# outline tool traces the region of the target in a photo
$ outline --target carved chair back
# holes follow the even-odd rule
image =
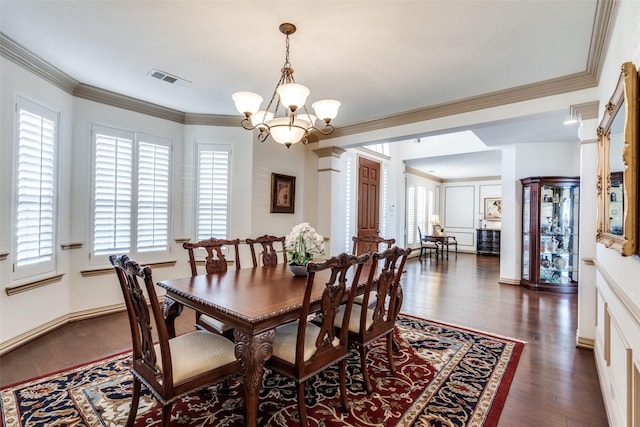
[[[198,248],[202,248],[206,250],[207,254],[205,264],[205,268],[206,274],[213,274],[226,272],[228,268],[228,263],[224,253],[225,248],[230,247],[234,248],[236,270],[241,268],[239,252],[238,248],[240,243],[239,239],[230,240],[224,239],[219,239],[212,237],[212,238],[194,243],[187,242],[183,243],[183,248],[188,249],[189,261],[192,276],[198,275],[197,266],[194,250]]]
[[[278,251],[273,245],[277,243],[282,254],[283,263],[287,263],[287,254],[285,248],[285,236],[277,237],[269,235],[264,235],[253,239],[245,239],[250,248],[254,268],[258,266],[258,259],[256,255],[256,246],[261,246],[262,250],[260,258],[263,266],[273,266],[278,264]]]
[[[395,238],[386,239],[382,237],[378,236],[353,236],[352,239],[353,243],[352,250],[352,254],[354,255],[366,253],[372,253],[379,252],[382,248],[382,250],[389,249],[395,242]]]

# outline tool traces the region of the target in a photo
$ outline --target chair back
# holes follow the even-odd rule
[[[274,266],[278,264],[278,253],[274,246],[274,244],[279,242],[280,249],[282,254],[283,263],[287,263],[287,254],[285,248],[285,236],[279,237],[265,235],[252,239],[245,239],[250,248],[254,268],[258,266],[258,260],[256,254],[256,246],[260,245],[262,248],[261,256],[260,258],[263,266]]]
[[[417,227],[419,238],[419,242],[423,242],[423,236],[420,228],[419,226]]]
[[[380,335],[393,328],[402,304],[403,296],[400,281],[408,255],[412,252],[411,248],[403,249],[396,246],[383,252],[373,254],[373,265],[366,284],[362,307],[360,323],[360,330],[362,334],[369,335],[373,337]],[[369,310],[363,309],[368,306],[372,292],[375,297],[375,306]],[[376,278],[375,276],[380,264],[382,268]]]
[[[307,266],[308,273],[305,293],[298,328],[296,348],[296,365],[307,375],[312,375],[327,366],[346,357],[348,352],[348,324],[361,273],[364,265],[369,259],[371,255],[356,256],[343,253],[320,263],[309,262]],[[310,313],[310,299],[315,280],[316,272],[328,269],[332,272],[323,291],[319,316],[321,322],[318,334],[315,338],[315,351],[311,359],[305,361],[304,356],[307,319]],[[347,300],[342,325],[335,325],[336,313],[347,295]],[[336,336],[337,326],[341,328],[338,336]],[[350,285],[347,289],[347,284],[350,280]]]
[[[140,267],[136,261],[129,259],[127,255],[112,255],[108,257],[115,269],[124,297],[130,325],[133,347],[133,359],[132,366],[148,383],[153,389],[162,390],[167,394],[173,387],[173,376],[168,332],[152,278],[152,272],[150,266]],[[149,311],[149,306],[155,320],[155,325],[161,357],[161,362],[157,361],[156,351],[154,349],[153,328]],[[143,280],[149,300],[148,304],[139,282],[139,278]]]
[[[204,248],[207,252],[205,267],[206,274],[213,274],[226,272],[228,268],[228,264],[224,254],[224,247],[234,247],[236,269],[241,269],[238,247],[240,243],[239,239],[230,240],[211,237],[210,239],[200,241],[196,243],[184,242],[182,247],[188,250],[190,268],[192,276],[198,275],[194,250],[198,248]]]
[[[362,236],[361,237],[355,236],[352,237],[353,244],[352,249],[352,254],[357,255],[365,253],[372,253],[379,252],[383,246],[385,248],[381,250],[392,248],[391,247],[395,242],[395,238],[386,239],[379,236]]]

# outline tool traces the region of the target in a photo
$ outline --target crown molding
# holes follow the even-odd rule
[[[74,88],[73,95],[80,98],[144,114],[184,124],[185,120],[185,113],[180,111],[161,106],[124,95],[113,92],[93,86],[80,83]]]
[[[70,94],[73,94],[74,89],[79,83],[78,81],[32,53],[4,34],[0,31],[0,56],[4,57],[49,82],[55,86]]]
[[[599,82],[604,61],[604,49],[609,40],[614,13],[616,9],[617,0],[598,0],[596,4],[596,10],[590,43],[586,67],[586,72],[591,75]]]
[[[464,113],[555,95],[591,88],[598,85],[593,76],[585,72],[581,72],[565,76],[494,92],[404,112],[399,114],[336,128],[332,134],[323,139],[328,139],[377,130]]]
[[[243,118],[242,116],[218,115],[207,114],[185,113],[184,124],[187,125],[196,125],[217,126],[221,126],[238,127],[240,123]]]
[[[405,168],[405,174],[409,174],[429,179],[433,181],[441,183],[445,181],[444,180],[440,178],[417,169],[407,166]]]
[[[579,116],[583,120],[594,119],[598,119],[599,109],[599,101],[595,100],[590,102],[572,105],[570,107],[570,113],[571,117],[575,117]]]

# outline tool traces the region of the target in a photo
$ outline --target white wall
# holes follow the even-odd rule
[[[462,252],[475,252],[477,247],[476,230],[480,225],[480,220],[484,215],[484,199],[488,197],[502,198],[501,182],[497,180],[457,180],[442,182],[443,214],[441,221],[444,225],[446,234],[455,237],[458,243],[458,250]],[[500,229],[500,221],[486,221],[486,227]]]

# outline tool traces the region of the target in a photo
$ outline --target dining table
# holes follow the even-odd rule
[[[266,266],[228,271],[209,275],[200,275],[160,281],[156,284],[166,290],[163,305],[163,313],[170,336],[175,336],[175,320],[186,306],[223,322],[234,329],[235,355],[243,366],[242,379],[244,391],[246,426],[257,426],[259,398],[264,364],[271,356],[276,327],[298,319],[306,286],[307,276],[296,276],[291,273],[287,264],[279,264],[275,266]],[[319,310],[325,283],[330,279],[331,269],[316,272],[311,297],[311,313]],[[364,268],[360,278],[360,282],[365,282],[368,275]]]

